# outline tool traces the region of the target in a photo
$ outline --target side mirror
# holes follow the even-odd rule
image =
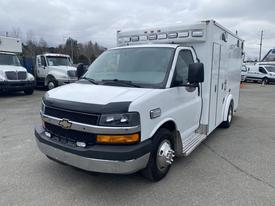
[[[77,67],[77,77],[80,79],[87,71],[87,67],[86,69],[83,63],[80,63]]]
[[[204,82],[204,65],[201,63],[193,63],[189,65],[188,76],[188,82],[191,84],[196,84]]]

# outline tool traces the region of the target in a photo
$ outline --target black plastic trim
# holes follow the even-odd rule
[[[129,107],[131,102],[115,102],[109,103],[105,105],[76,102],[63,100],[52,98],[51,99],[48,95],[44,95],[43,100],[44,104],[47,106],[68,110],[79,112],[97,114],[109,114],[122,113],[126,113],[129,111]]]
[[[35,86],[35,81],[2,81],[4,82],[0,82],[0,91],[22,91],[28,89],[33,89]]]

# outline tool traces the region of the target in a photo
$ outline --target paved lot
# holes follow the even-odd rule
[[[100,174],[96,175],[52,162],[39,152],[35,144],[33,132],[33,126],[40,123],[39,115],[40,101],[44,91],[36,91],[33,96],[25,96],[20,94],[0,97],[0,205],[106,205],[209,205],[213,206],[240,205],[254,205],[258,206],[265,205],[275,206],[275,86],[269,86],[262,87],[258,84],[249,84],[241,92],[241,100],[239,110],[230,129],[218,129],[212,134],[187,158],[181,158],[176,160],[167,177],[158,183],[150,183],[138,174],[124,176]]]

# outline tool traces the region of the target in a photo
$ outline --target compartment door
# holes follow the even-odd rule
[[[213,43],[212,54],[212,60],[211,79],[211,88],[210,95],[209,114],[209,133],[215,129],[217,125],[216,124],[216,118],[217,108],[218,96],[219,76],[220,65],[221,49],[221,45],[216,43]]]

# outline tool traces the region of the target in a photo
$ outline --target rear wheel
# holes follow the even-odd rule
[[[221,126],[224,128],[228,128],[232,125],[231,124],[233,117],[233,103],[231,102],[228,110],[227,119],[226,121],[222,122]]]
[[[147,178],[153,181],[158,181],[165,177],[169,170],[173,161],[174,155],[173,145],[171,141],[172,137],[172,133],[168,130],[163,128],[159,129],[153,137],[153,139],[157,142],[151,153],[150,158],[148,162],[147,167],[142,171],[142,175]]]

